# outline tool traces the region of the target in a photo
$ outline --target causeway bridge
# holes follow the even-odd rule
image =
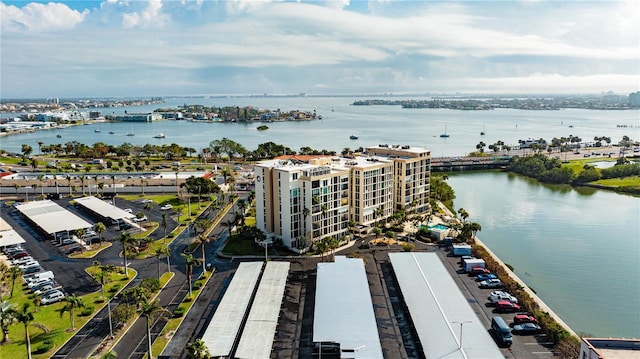
[[[466,157],[439,157],[431,159],[431,172],[447,172],[468,170],[489,169],[498,169],[505,168],[509,163],[511,156],[496,156],[474,157],[464,156]]]

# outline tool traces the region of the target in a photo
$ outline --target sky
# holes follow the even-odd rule
[[[369,94],[597,94],[609,91],[623,95],[640,90],[640,5],[635,1],[404,1],[382,0],[358,1],[341,0],[313,1],[230,0],[224,1],[202,0],[0,1],[0,98],[77,97],[131,97],[197,95],[288,94],[329,95]]]

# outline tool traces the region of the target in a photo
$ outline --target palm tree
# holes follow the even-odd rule
[[[41,193],[41,197],[44,198],[44,185],[43,187],[44,179],[44,175],[38,175],[38,177],[37,178],[40,183]],[[35,198],[35,193],[34,196]]]
[[[10,280],[11,278],[11,287],[10,298],[13,298],[13,294],[15,285],[15,280],[23,274],[21,270],[17,267],[16,266],[12,266],[8,271],[6,275]]]
[[[461,209],[458,209],[458,213],[462,219],[463,220],[463,224],[466,223],[466,219],[468,219],[469,215],[467,211],[463,208],[459,208]]]
[[[205,343],[202,339],[197,339],[193,342],[187,344],[187,357],[191,359],[209,359],[210,355],[209,351]]]
[[[66,302],[66,305],[59,310],[61,318],[65,312],[69,312],[70,316],[71,326],[70,331],[76,330],[75,329],[74,313],[76,308],[80,308],[85,307],[83,300],[74,293],[70,296],[65,297],[64,301]]]
[[[82,190],[82,194],[84,197],[85,193],[85,189],[84,184],[86,177],[83,175],[82,174],[79,178],[81,182]]]
[[[98,234],[100,243],[102,243],[102,233],[106,231],[106,227],[104,223],[100,222],[98,222],[94,225],[94,229],[96,232]]]
[[[193,266],[198,264],[199,263],[199,259],[193,257],[193,255],[189,254],[184,254],[184,253],[180,255],[185,259],[186,270],[188,279],[189,289],[189,295],[191,298],[192,294],[192,278]]]
[[[125,231],[122,231],[119,236],[115,238],[115,240],[122,243],[123,247],[123,253],[125,272],[125,276],[129,277],[128,276],[127,265],[127,248],[133,241],[133,240],[129,233]]]
[[[324,254],[328,249],[329,248],[328,244],[326,240],[323,240],[316,243],[316,247],[317,249],[321,254],[321,259],[323,263],[324,261]]]
[[[34,319],[33,313],[30,309],[30,303],[23,303],[23,307],[19,310],[15,311],[15,316],[16,320],[24,325],[24,326],[27,355],[28,359],[32,359],[31,352],[31,347],[29,331],[29,326],[34,326],[42,330],[46,333],[50,331],[45,325],[38,323],[33,323]]]
[[[374,232],[376,239],[382,234],[382,230],[378,227],[374,227],[372,231]]]
[[[116,185],[116,175],[111,175],[112,183],[113,195],[114,201],[117,194]],[[115,205],[115,200],[114,203]]]
[[[209,242],[210,240],[211,239],[203,234],[198,234],[197,239],[200,243],[201,248],[202,252],[202,267],[203,273],[206,273],[206,263],[205,248],[205,244]]]
[[[16,315],[16,311],[10,305],[6,306],[4,301],[0,305],[0,327],[2,331],[3,335],[1,343],[4,344],[10,342],[9,335],[9,329],[12,325],[18,321]]]
[[[110,273],[114,272],[116,269],[114,265],[100,265],[98,261],[97,264],[99,266],[100,272],[96,273],[95,275],[95,279],[101,286],[101,290],[102,298],[105,298],[105,285],[108,281],[110,277]]]
[[[140,310],[141,315],[145,317],[146,321],[147,338],[148,350],[148,358],[153,359],[151,348],[152,350],[151,329],[152,320],[155,317],[159,317],[168,315],[170,313],[168,311],[160,306],[157,300],[150,303],[146,300],[141,303]]]
[[[68,175],[64,178],[68,181],[68,185],[69,195],[71,196],[73,194],[72,189],[72,177],[69,175]]]
[[[339,246],[340,242],[335,238],[331,238],[328,243],[329,249],[331,249],[332,253],[332,257],[334,262],[335,262],[335,248],[336,250]]]
[[[156,257],[157,275],[158,281],[160,278],[160,257],[163,253],[163,249],[161,246],[160,248],[156,248],[154,252],[154,256]]]
[[[168,226],[167,219],[167,214],[168,213],[164,212],[162,214],[162,220],[161,224],[163,228],[164,232],[163,243],[167,242],[166,241],[167,233],[167,224]]]
[[[162,255],[164,255],[166,256],[167,264],[167,271],[170,272],[170,261],[171,251],[169,247],[168,246],[164,246],[160,249],[162,249]]]

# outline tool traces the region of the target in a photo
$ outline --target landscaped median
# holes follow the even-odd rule
[[[114,324],[114,338],[110,338],[108,337],[100,344],[90,358],[98,358],[107,353],[114,348],[119,341],[127,332],[131,325],[139,319],[140,315],[136,309],[136,315],[128,317],[124,323],[120,323],[117,318],[113,318]],[[161,291],[174,276],[174,272],[166,272],[159,278],[159,289],[152,294],[154,295],[146,300],[150,303],[153,302],[157,297]],[[117,312],[118,306],[112,310],[112,318],[120,316]],[[125,305],[127,304],[119,304],[119,306]]]
[[[169,319],[165,326],[152,345],[152,353],[154,357],[159,356],[162,352],[183,321],[186,316],[213,274],[215,270],[209,272],[205,272],[203,276],[194,282],[192,286],[192,296],[187,295],[173,313],[173,318]]]
[[[14,309],[22,312],[25,304],[31,305],[27,310],[33,316],[29,322],[29,333],[31,345],[32,359],[49,358],[99,312],[107,304],[101,290],[78,298],[81,304],[75,303],[73,310],[63,310],[69,303],[64,300],[50,305],[36,305],[36,295],[27,293],[26,288],[19,285],[20,277],[16,281],[16,286],[12,297],[5,301]],[[11,342],[0,345],[0,358],[26,358],[25,324],[17,322],[8,327]],[[136,277],[137,273],[130,268],[128,278],[115,266],[116,270],[108,275],[104,283],[104,293],[109,293],[114,295]],[[86,271],[95,276],[96,271],[91,272],[93,267],[89,267]],[[48,328],[44,330],[35,327]],[[73,325],[70,319],[73,318]]]

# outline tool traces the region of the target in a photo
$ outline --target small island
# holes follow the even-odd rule
[[[269,129],[270,128],[266,125],[260,125],[262,126],[258,126],[257,129],[257,130],[262,131]]]

